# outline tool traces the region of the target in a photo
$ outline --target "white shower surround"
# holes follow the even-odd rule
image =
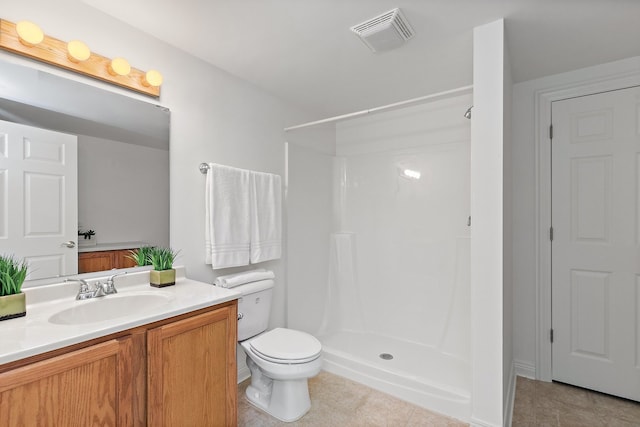
[[[430,409],[465,420],[470,417],[470,323],[469,258],[470,130],[468,120],[462,116],[471,103],[471,95],[464,95],[342,122],[336,127],[336,158],[297,146],[290,146],[288,187],[289,229],[288,314],[289,326],[317,334],[323,343],[326,370],[342,375]],[[401,176],[404,169],[420,171],[421,177],[417,180]],[[329,248],[337,242],[345,256],[335,257]],[[394,360],[381,360],[379,353],[392,353]],[[334,200],[331,207],[322,206],[318,200]],[[334,183],[320,182],[331,178]]]

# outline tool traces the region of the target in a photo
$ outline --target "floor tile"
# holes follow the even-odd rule
[[[324,372],[309,380],[309,387],[312,404],[310,411],[298,421],[291,423],[284,423],[270,416],[249,403],[244,393],[250,380],[239,383],[238,409],[238,426],[243,427],[272,427],[295,426],[325,427],[463,427],[469,424],[424,409],[342,377]],[[516,383],[516,391],[512,421],[512,427],[640,427],[640,403],[614,397],[560,383],[549,383],[518,377]]]
[[[429,411],[345,378],[322,371],[319,375],[309,380],[309,389],[312,405],[308,413],[296,422],[286,423],[279,421],[250,404],[245,395],[246,388],[250,383],[250,379],[238,384],[238,426],[243,427],[301,426],[326,427],[394,427],[423,426],[462,427],[468,424]]]
[[[512,420],[512,426],[519,427],[539,426],[559,427],[611,427],[616,426],[623,427],[640,426],[640,403],[618,398],[593,391],[556,382],[552,383],[517,377],[516,390]]]

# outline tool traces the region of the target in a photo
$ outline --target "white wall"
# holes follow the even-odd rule
[[[513,255],[514,287],[513,306],[514,320],[513,342],[514,360],[518,374],[533,377],[540,377],[540,372],[536,372],[536,325],[537,285],[540,278],[538,274],[537,220],[538,216],[538,157],[536,120],[538,95],[565,88],[590,87],[600,87],[608,81],[624,81],[621,87],[639,83],[637,77],[640,73],[640,57],[636,57],[516,84],[513,88],[513,150],[512,155],[513,169],[518,172],[513,175],[512,203],[513,207]],[[549,119],[543,116],[542,123],[548,125]],[[617,83],[607,84],[609,89],[615,87]]]
[[[293,328],[316,334],[321,323],[326,302],[329,265],[329,238],[333,228],[333,167],[334,157],[290,142],[288,161],[287,227],[288,325]],[[327,146],[335,146],[335,137],[326,141]]]
[[[78,221],[83,230],[91,229],[96,231],[96,238],[99,243],[138,241],[154,245],[169,246],[169,151],[122,142],[80,135],[78,139]]]
[[[504,116],[503,127],[503,412],[503,422],[505,426],[510,426],[513,403],[515,392],[515,374],[513,360],[513,256],[512,252],[513,230],[513,220],[512,181],[514,173],[512,161],[511,119],[512,97],[512,82],[509,58],[505,39],[503,90]]]
[[[471,129],[471,209],[472,219],[471,242],[471,311],[472,333],[472,405],[471,424],[475,426],[501,426],[503,422],[503,271],[503,218],[504,214],[503,195],[504,164],[503,159],[504,115],[504,20],[499,20],[474,29],[474,88],[473,92],[474,104]]]
[[[332,222],[334,208],[333,191],[333,174],[336,136],[335,125],[331,124],[309,127],[291,131],[286,134],[287,141],[286,218],[285,224],[287,248],[287,325],[292,328],[301,330],[316,334],[324,312],[329,265],[329,237],[333,229]]]
[[[159,69],[165,77],[160,100],[155,100],[91,79],[1,52],[0,59],[24,64],[152,103],[158,103],[171,109],[170,178],[170,240],[172,248],[181,250],[176,263],[185,266],[189,278],[211,283],[218,274],[225,274],[235,270],[214,271],[204,263],[204,195],[205,177],[197,170],[200,162],[212,162],[284,175],[284,127],[318,118],[295,106],[290,105],[244,81],[116,20],[78,0],[13,0],[2,4],[2,18],[15,22],[25,19],[38,23],[46,34],[62,40],[81,39],[94,51],[106,57],[125,56],[136,69]],[[260,266],[274,270],[277,278],[271,320],[272,326],[285,323],[285,283],[283,260],[264,263]],[[244,365],[244,357],[239,353],[239,362]]]

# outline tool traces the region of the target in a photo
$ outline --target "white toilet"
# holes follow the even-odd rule
[[[238,305],[238,340],[247,355],[247,364],[251,372],[251,383],[246,390],[246,396],[252,404],[278,419],[287,422],[296,421],[309,411],[311,405],[308,389],[307,379],[318,374],[322,368],[321,342],[308,333],[290,329],[278,328],[267,331],[274,281],[269,279],[237,286],[233,289],[243,293]]]

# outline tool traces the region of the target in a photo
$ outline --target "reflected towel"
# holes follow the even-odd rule
[[[251,172],[251,198],[252,202],[251,215],[251,264],[281,258],[281,179],[279,175],[257,172]]]
[[[250,171],[214,164],[209,164],[210,168],[206,178],[205,207],[205,227],[206,263],[211,264],[213,269],[238,266],[248,265],[250,258],[251,221],[250,182]]]
[[[274,279],[275,277],[273,271],[261,269],[257,269],[239,273],[222,276],[217,277],[214,282],[214,285],[221,287],[230,288],[248,283],[269,279]]]

